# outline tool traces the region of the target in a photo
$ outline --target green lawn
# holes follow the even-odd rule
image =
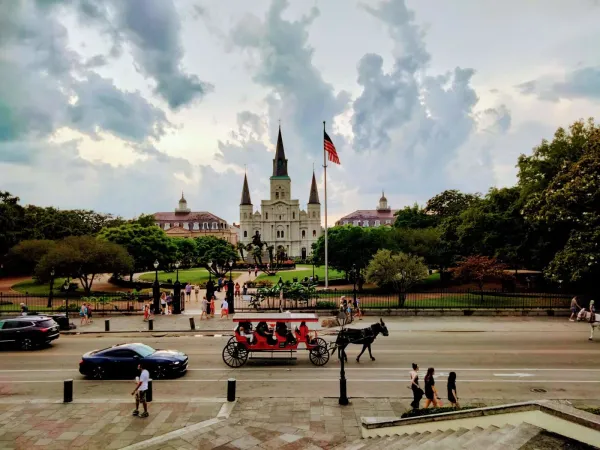
[[[179,270],[179,281],[183,283],[188,282],[193,284],[206,283],[209,279],[209,272],[203,268],[193,268],[191,269],[185,269]],[[174,283],[176,279],[176,272],[163,272],[159,271],[158,276],[159,282],[166,283],[169,279]],[[155,277],[155,273],[146,273],[139,277],[140,280],[149,281],[154,281]],[[241,272],[232,272],[232,277],[235,279]]]
[[[303,265],[299,264],[295,266],[297,270],[283,270],[278,272],[276,276],[268,276],[264,273],[258,276],[257,280],[268,280],[274,283],[278,282],[280,276],[284,282],[289,280],[291,282],[295,276],[301,281],[304,277],[309,277],[313,275],[313,265]],[[328,272],[329,278],[330,280],[344,278],[344,273],[330,268]],[[324,266],[319,267],[315,266],[314,270],[314,274],[319,277],[319,280],[324,280],[325,276],[325,270]]]
[[[43,284],[38,283],[33,279],[23,281],[12,286],[12,289],[18,292],[23,293],[27,293],[33,295],[48,295],[50,290],[50,286],[48,282]],[[60,289],[63,285],[66,279],[64,278],[57,278],[54,283],[54,288],[53,290],[55,295],[61,295]]]

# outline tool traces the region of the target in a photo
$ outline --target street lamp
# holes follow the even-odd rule
[[[174,314],[181,314],[181,284],[178,278],[178,271],[181,264],[180,261],[175,261],[174,265],[176,269],[176,281],[174,284],[174,288],[173,311]]]
[[[353,279],[353,305],[356,305],[357,297],[357,291],[356,287],[357,281],[357,273],[356,266],[354,263],[352,267]]]
[[[283,311],[284,291],[283,290],[284,283],[281,276],[280,275],[277,285],[278,285],[280,290],[279,305],[280,312],[284,312]]]
[[[227,283],[227,294],[228,306],[229,314],[235,314],[235,308],[234,303],[235,299],[234,294],[234,284],[232,278],[233,260],[227,264],[229,271],[229,280]]]
[[[55,272],[54,269],[51,269],[50,274],[50,289],[48,298],[48,302],[47,306],[48,308],[52,308],[53,294],[53,289]]]
[[[153,264],[153,265],[155,269],[155,280],[153,284],[153,292],[154,310],[154,314],[158,314],[160,311],[160,285],[158,279],[158,273],[159,261],[157,259]]]

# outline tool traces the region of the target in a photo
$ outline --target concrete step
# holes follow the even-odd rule
[[[477,436],[479,433],[483,431],[483,428],[479,427],[475,427],[475,428],[469,430],[465,433],[456,439],[456,445],[458,445],[459,446],[449,447],[450,448],[462,448],[462,445],[469,441],[473,436]]]
[[[441,440],[437,442],[438,446],[439,447],[435,447],[435,450],[441,449],[445,449],[460,448],[460,444],[457,443],[458,439],[469,431],[468,429],[464,428],[459,428],[452,433]]]
[[[542,431],[542,429],[527,423],[523,423],[510,430],[492,445],[487,450],[510,450],[519,448],[525,444]]]
[[[449,430],[442,431],[431,437],[428,441],[421,444],[419,449],[428,450],[436,450],[441,448],[439,442],[452,435],[457,431],[451,429],[447,429]]]
[[[415,444],[415,440],[421,437],[421,433],[416,432],[406,436],[398,441],[391,443],[388,449],[391,450],[401,449],[408,448]]]

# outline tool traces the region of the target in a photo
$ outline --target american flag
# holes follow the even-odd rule
[[[331,139],[328,134],[324,131],[324,148],[327,153],[328,153],[328,157],[329,161],[339,165],[340,161],[335,147]]]

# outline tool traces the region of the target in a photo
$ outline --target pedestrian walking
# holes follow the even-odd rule
[[[360,308],[360,299],[361,298],[357,297],[353,304],[354,308],[354,316],[356,317],[360,320],[362,320],[362,314]]]
[[[413,393],[413,402],[411,402],[412,409],[419,409],[419,404],[424,394],[423,390],[420,388],[419,381],[419,367],[416,363],[412,363],[412,369],[413,369],[410,373],[411,381],[410,388]]]
[[[247,288],[247,283],[244,283],[242,289],[242,295],[247,295],[248,287]]]
[[[456,408],[460,408],[458,401],[457,391],[456,384],[456,372],[450,372],[449,377],[447,383],[448,399],[452,406]]]
[[[30,311],[25,303],[20,303],[21,313],[21,315],[25,316]]]
[[[572,314],[571,315],[569,319],[569,321],[575,321],[575,318],[580,309],[582,309],[580,305],[578,303],[578,297],[576,296],[572,298],[570,308]]]
[[[221,292],[221,288],[222,288],[223,281],[222,277],[219,277],[217,283],[217,292]]]
[[[132,393],[135,397],[136,406],[134,411],[133,411],[132,415],[141,417],[143,418],[148,417],[149,413],[148,412],[146,395],[147,393],[149,380],[150,378],[148,370],[147,371],[145,367],[145,363],[141,362],[138,366],[138,368],[141,372],[139,378],[136,378],[137,384],[135,389]],[[139,405],[141,402],[144,410],[142,414],[139,413]]]
[[[92,310],[91,305],[90,303],[86,303],[87,317],[87,323],[93,323],[92,314],[93,314]]]
[[[590,318],[589,322],[592,323],[596,322],[595,321],[595,304],[594,300],[591,300],[589,306]]]
[[[250,266],[248,266],[248,275],[250,279],[251,275],[252,270]]]
[[[166,306],[167,304],[166,314],[168,315],[172,314],[172,308],[173,296],[173,292],[170,292],[166,297]]]
[[[195,298],[195,302],[198,302],[200,290],[199,285],[195,285],[194,288]]]
[[[236,282],[235,285],[235,296],[238,297],[241,295],[240,292],[240,286],[239,282]]]
[[[79,314],[81,319],[80,322],[80,326],[87,324],[87,307],[85,303],[84,302],[81,306]]]
[[[427,371],[427,373],[424,379],[425,385],[425,395],[426,399],[425,403],[424,408],[428,408],[432,403],[435,408],[441,406],[437,392],[435,385],[434,374],[435,373],[434,368],[430,367]]]
[[[147,321],[149,320],[150,312],[150,306],[147,304],[145,304],[144,307],[144,317],[143,321]]]
[[[165,292],[162,292],[161,295],[160,299],[161,307],[161,314],[166,314],[167,308],[167,297]]]
[[[206,298],[206,296],[204,296],[201,303],[201,313],[200,320],[204,319],[202,318],[205,317],[208,321],[208,302]]]
[[[216,297],[213,295],[210,302],[210,314],[211,318],[214,318],[215,307],[215,303]]]
[[[221,320],[225,315],[228,319],[228,303],[226,298],[224,298],[222,302],[221,309]]]
[[[259,266],[255,265],[254,272],[254,276],[257,277],[258,271],[258,267]]]
[[[192,287],[191,283],[187,283],[185,287],[185,292],[187,301],[189,302],[191,298],[192,288]]]

